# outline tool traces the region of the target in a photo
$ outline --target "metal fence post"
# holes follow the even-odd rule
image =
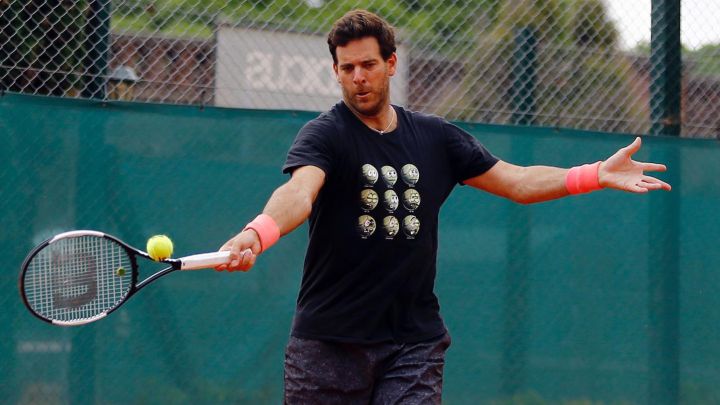
[[[647,403],[655,405],[674,405],[679,403],[679,243],[679,200],[676,191],[669,194],[653,196],[650,203],[652,217],[649,221],[648,304],[649,331],[648,336],[648,371],[649,379]],[[681,129],[681,85],[682,71],[680,29],[680,0],[652,0],[651,45],[651,134],[656,135],[668,135],[679,136]],[[680,160],[677,151],[668,149],[653,158],[667,164],[676,181],[674,187],[679,187]]]
[[[680,32],[680,0],[653,0],[651,16],[651,82],[650,87],[651,99],[650,104],[652,124],[651,134],[680,135],[681,84],[682,70]]]
[[[106,77],[108,68],[110,40],[110,22],[111,4],[110,0],[93,0],[89,2],[89,16],[86,25],[86,55],[83,61],[85,75],[85,84],[82,93],[83,97],[98,99],[104,99],[106,95]]]

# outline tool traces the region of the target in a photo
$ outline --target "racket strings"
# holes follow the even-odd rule
[[[58,240],[48,245],[36,254],[30,262],[24,276],[23,288],[30,307],[38,314],[50,320],[73,321],[92,318],[102,314],[114,307],[126,297],[132,285],[132,264],[129,256],[123,247],[111,240],[97,236],[86,235]]]

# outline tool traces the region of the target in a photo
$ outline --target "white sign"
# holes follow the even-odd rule
[[[216,91],[215,105],[228,107],[270,109],[288,109],[318,111],[325,111],[342,98],[342,94],[332,69],[332,60],[325,37],[318,35],[255,30],[255,29],[219,26],[217,36]],[[398,46],[399,65],[391,85],[391,99],[394,104],[405,105],[407,98],[407,66],[402,58],[403,49]]]

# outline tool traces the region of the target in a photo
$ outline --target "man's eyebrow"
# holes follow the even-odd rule
[[[365,64],[375,62],[377,62],[377,58],[371,57],[359,61],[358,65],[359,64]],[[346,62],[338,65],[340,68],[354,66],[354,63],[350,62]]]

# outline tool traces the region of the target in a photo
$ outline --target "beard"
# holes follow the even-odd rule
[[[375,116],[383,112],[385,106],[389,101],[389,78],[386,78],[378,90],[363,88],[358,91],[350,90],[343,86],[342,88],[343,98],[350,108],[364,116]],[[356,97],[357,93],[368,92],[372,97],[366,101],[359,101]]]

